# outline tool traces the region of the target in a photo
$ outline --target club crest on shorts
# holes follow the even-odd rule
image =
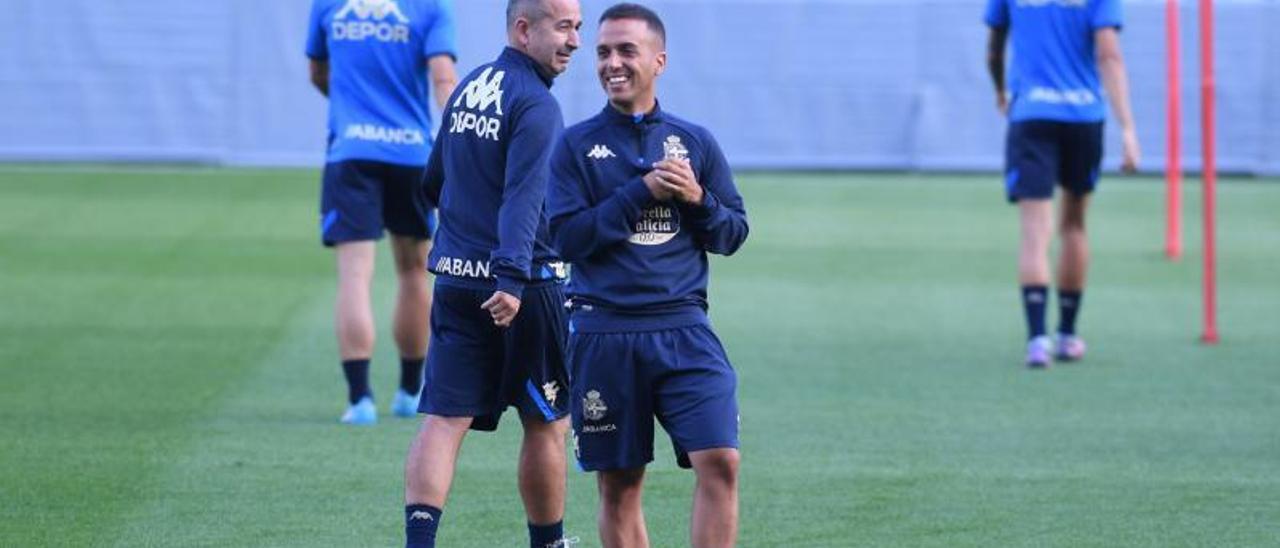
[[[664,159],[671,159],[688,160],[688,149],[683,145],[679,136],[673,135],[669,135],[663,145],[664,155]]]
[[[586,396],[583,401],[583,415],[586,420],[598,421],[604,418],[608,410],[608,407],[601,397],[600,393],[595,390],[591,390],[586,393]]]

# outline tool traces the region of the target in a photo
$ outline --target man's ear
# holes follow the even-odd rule
[[[515,20],[514,30],[516,37],[516,43],[525,48],[527,48],[529,44],[529,39],[530,23],[525,17],[520,17]]]

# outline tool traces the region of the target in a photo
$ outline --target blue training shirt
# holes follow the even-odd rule
[[[454,20],[451,0],[313,0],[306,49],[308,58],[330,62],[328,162],[359,159],[414,166],[425,165],[429,152],[431,128],[426,60],[437,55],[456,56]]]
[[[1094,32],[1103,27],[1122,27],[1121,0],[988,0],[984,18],[986,25],[993,27],[1010,27],[1012,59],[1008,67],[1007,88],[1010,94],[1009,118],[1013,121],[1037,119],[1071,122],[1097,122],[1105,119],[1105,106],[1095,59]]]
[[[425,173],[423,189],[429,203],[439,206],[439,225],[429,259],[429,268],[440,282],[482,289],[494,288],[520,298],[527,283],[564,279],[564,267],[550,246],[544,201],[549,177],[548,158],[564,123],[559,106],[549,90],[553,77],[542,74],[534,59],[508,46],[494,62],[480,66],[464,78],[451,96]]]
[[[607,105],[601,113],[566,130],[551,159],[552,183],[548,198],[553,240],[562,257],[573,265],[568,291],[575,303],[574,328],[585,331],[625,328],[668,328],[706,321],[708,272],[708,253],[731,255],[745,242],[749,230],[744,205],[722,151],[708,130],[657,109],[647,115],[631,117]],[[704,188],[702,204],[693,205],[655,200],[642,179],[655,162],[672,155],[687,157],[697,180]]]

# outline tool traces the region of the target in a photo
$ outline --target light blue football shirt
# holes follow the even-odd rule
[[[306,49],[307,56],[316,60],[328,60],[330,66],[328,162],[356,159],[415,166],[426,165],[432,140],[426,60],[436,55],[445,54],[457,57],[452,0],[313,0]]]
[[[1007,88],[1010,94],[1009,118],[1013,121],[1039,119],[1072,122],[1097,122],[1105,119],[1104,98],[1095,61],[1094,32],[1102,27],[1122,27],[1121,0],[988,0],[984,20],[990,27],[1008,27],[1011,40],[1012,56],[1008,69]]]

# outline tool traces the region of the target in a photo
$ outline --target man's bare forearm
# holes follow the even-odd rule
[[[1113,114],[1123,131],[1134,131],[1134,122],[1129,97],[1129,89],[1125,64],[1118,43],[1118,33],[1113,29],[1104,29],[1097,32],[1097,61],[1099,72],[1111,106]]]
[[[434,98],[438,108],[443,110],[457,83],[457,77],[455,65],[452,57],[448,55],[439,55],[431,57],[428,61],[428,68],[432,84]]]

